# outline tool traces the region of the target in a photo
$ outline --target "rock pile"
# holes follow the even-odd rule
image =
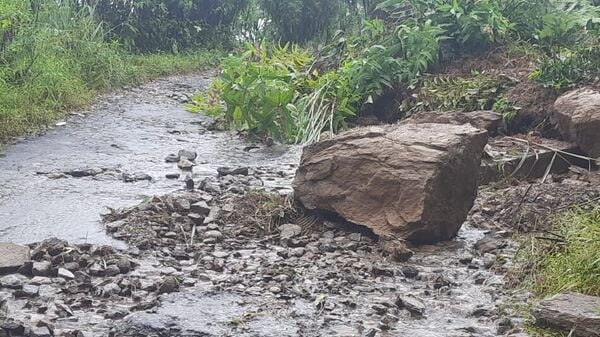
[[[0,314],[0,335],[2,336],[36,336],[86,336],[85,331],[87,323],[99,324],[98,319],[108,321],[121,318],[136,310],[144,310],[155,307],[158,294],[175,291],[179,281],[173,286],[171,277],[138,260],[139,254],[135,249],[127,252],[120,252],[109,246],[99,246],[88,244],[71,245],[67,242],[57,239],[49,239],[31,246],[30,261],[22,261],[17,272],[0,277]],[[71,321],[78,324],[64,324]],[[90,316],[88,312],[93,312],[95,316]],[[74,325],[78,328],[68,328]]]

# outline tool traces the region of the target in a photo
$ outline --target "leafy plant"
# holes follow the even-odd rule
[[[503,122],[507,123],[513,120],[517,115],[521,108],[513,105],[505,96],[501,96],[495,101],[493,105],[492,110],[503,115]]]
[[[240,57],[231,56],[225,59],[222,64],[223,72],[210,90],[209,95],[204,94],[194,98],[194,103],[188,108],[193,111],[206,109],[223,118],[226,124],[237,129],[247,129],[251,132],[261,137],[272,137],[279,141],[292,141],[298,132],[294,114],[296,110],[292,104],[305,83],[308,69],[312,62],[312,57],[305,51],[297,47],[284,46],[271,48],[266,43],[259,46],[248,46],[248,50]],[[217,92],[224,104],[216,100]]]

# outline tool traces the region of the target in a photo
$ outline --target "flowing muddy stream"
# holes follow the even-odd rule
[[[299,149],[278,146],[244,151],[248,145],[229,133],[217,133],[208,131],[201,125],[209,119],[186,111],[180,101],[184,93],[191,93],[207,84],[210,77],[206,74],[178,76],[156,81],[141,87],[122,91],[102,97],[90,109],[81,112],[83,117],[75,115],[69,119],[67,125],[50,130],[43,136],[23,141],[8,147],[4,158],[0,158],[0,241],[29,243],[55,236],[74,242],[117,243],[105,235],[98,223],[100,213],[105,211],[106,206],[115,208],[137,204],[146,197],[169,192],[183,187],[184,172],[179,180],[166,179],[165,174],[178,171],[176,164],[166,164],[164,158],[171,153],[176,153],[180,149],[191,149],[198,152],[200,165],[194,168],[195,177],[214,175],[218,166],[264,166],[275,171],[289,171],[298,160]],[[84,171],[81,169],[104,170],[103,174],[79,178],[67,177],[62,178],[57,174]],[[140,173],[148,174],[153,181],[122,182],[122,173],[134,175]],[[264,180],[273,187],[277,187],[279,181],[276,174],[274,180]]]
[[[196,248],[172,238],[180,234],[157,229],[157,243],[146,250],[130,247],[106,235],[98,215],[107,209],[134,206],[149,197],[183,190],[185,172],[177,179],[167,179],[166,174],[178,172],[176,164],[165,163],[165,156],[184,148],[198,152],[193,180],[216,176],[218,167],[249,167],[262,184],[272,190],[289,191],[301,149],[295,147],[254,147],[229,133],[211,131],[209,118],[185,112],[181,102],[184,94],[206,85],[211,75],[196,74],[166,78],[137,88],[124,90],[102,97],[91,108],[68,120],[67,125],[50,130],[45,135],[8,146],[6,156],[0,160],[0,241],[31,243],[54,237],[77,243],[109,244],[120,248],[119,252],[82,245],[73,248],[54,242],[40,246],[38,262],[59,251],[86,268],[86,281],[74,289],[73,280],[57,282],[53,279],[13,277],[0,282],[15,292],[0,293],[0,305],[10,316],[28,326],[44,326],[49,319],[55,336],[340,336],[375,336],[448,337],[505,335],[514,324],[498,309],[508,301],[502,290],[502,277],[491,268],[500,255],[476,251],[475,246],[486,234],[467,223],[455,240],[434,246],[418,247],[409,263],[396,262],[383,257],[377,243],[367,236],[331,225],[300,239],[296,247],[257,238],[242,238],[231,235],[236,229],[211,224],[209,230],[225,236],[222,242],[206,241]],[[124,258],[130,260],[136,271],[119,267],[111,276],[101,267]],[[20,297],[29,284],[38,287],[33,299]],[[171,275],[181,280],[168,291],[162,291]],[[154,200],[155,209],[163,209],[163,200]]]

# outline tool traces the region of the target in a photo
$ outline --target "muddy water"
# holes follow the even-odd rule
[[[164,174],[178,171],[176,165],[165,163],[164,157],[181,149],[193,149],[199,153],[198,165],[193,172],[195,177],[214,175],[218,166],[262,166],[274,172],[293,169],[289,165],[298,162],[298,149],[284,147],[261,148],[244,151],[248,145],[229,133],[210,132],[200,124],[208,118],[186,112],[179,96],[207,85],[210,74],[169,77],[138,88],[124,90],[102,97],[92,107],[69,118],[66,126],[56,127],[43,136],[23,141],[7,148],[5,157],[0,158],[0,241],[30,243],[54,236],[74,242],[117,243],[106,236],[99,224],[99,214],[106,211],[105,205],[113,208],[134,205],[149,196],[166,193],[183,187],[184,172],[179,180],[167,180]],[[104,169],[106,173],[94,177],[53,179],[51,175],[38,174],[69,171],[81,168]],[[120,178],[122,173],[147,173],[154,180],[125,183]],[[275,179],[271,183],[275,188],[279,180]]]

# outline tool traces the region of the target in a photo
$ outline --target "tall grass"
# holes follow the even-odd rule
[[[600,296],[600,206],[590,210],[574,210],[559,218],[556,232],[543,239],[539,239],[536,243],[538,248],[534,256],[535,265],[534,270],[534,281],[533,288],[538,295],[545,296],[567,291],[572,291],[592,295]]]
[[[68,3],[49,0],[26,1],[20,0],[3,0],[0,6],[0,69],[0,143],[38,127],[51,123],[62,116],[67,110],[84,106],[99,92],[127,84],[134,84],[162,75],[200,69],[215,61],[214,53],[204,52],[181,54],[130,55],[123,50],[119,44],[105,41],[107,27],[96,19],[93,6],[76,7]]]

